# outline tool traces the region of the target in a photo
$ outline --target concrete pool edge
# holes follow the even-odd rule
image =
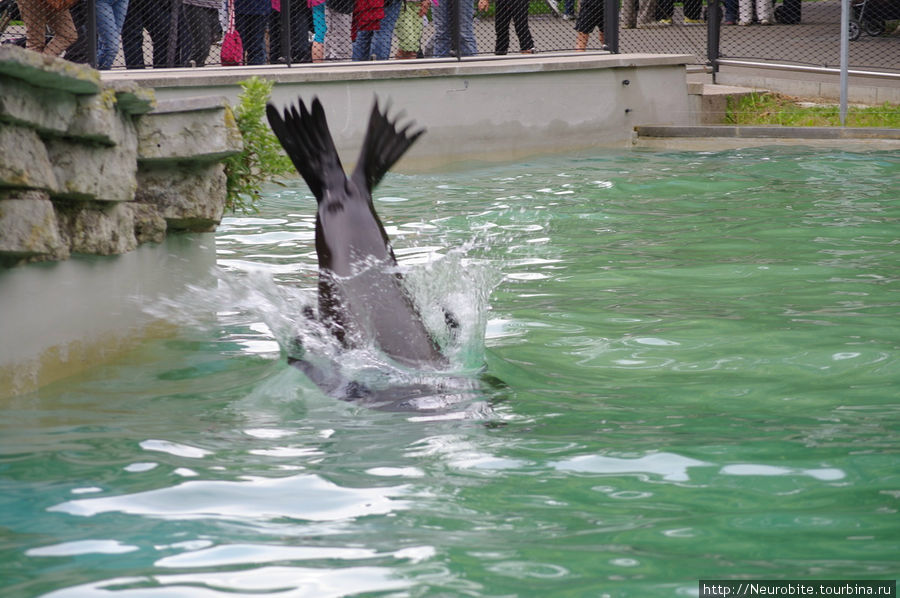
[[[693,126],[669,125],[639,125],[634,128],[633,146],[637,147],[694,150],[710,150],[771,145],[798,145],[816,147],[844,148],[855,150],[900,150],[900,129],[889,128],[753,126],[719,125],[697,125]]]
[[[241,92],[240,82],[254,75],[275,83],[270,100],[279,107],[295,101],[298,96],[321,98],[337,145],[347,167],[358,152],[374,96],[393,104],[429,131],[397,165],[401,172],[431,171],[466,163],[503,162],[534,155],[575,151],[597,147],[629,147],[634,125],[648,123],[683,125],[695,122],[686,80],[687,54],[611,54],[603,52],[560,52],[526,56],[353,63],[326,63],[287,67],[280,65],[191,69],[103,72],[103,82],[129,81],[153,88],[159,100],[183,101],[190,97],[217,95],[235,104]]]

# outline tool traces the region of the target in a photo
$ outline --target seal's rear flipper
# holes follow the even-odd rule
[[[358,177],[363,177],[367,190],[371,193],[389,169],[426,130],[421,129],[410,134],[407,133],[414,123],[410,123],[398,131],[397,124],[401,114],[392,122],[387,119],[387,109],[381,110],[376,99],[370,117],[368,128],[357,165],[352,177],[358,181]]]
[[[309,111],[299,99],[299,113],[296,106],[286,107],[282,116],[272,103],[267,104],[267,116],[271,127],[298,171],[302,176],[318,201],[323,198],[325,189],[342,187],[346,181],[346,177],[329,130],[323,107],[318,98],[314,98]]]

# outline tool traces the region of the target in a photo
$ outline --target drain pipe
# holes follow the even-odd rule
[[[849,24],[850,0],[842,0],[841,5],[841,17],[840,56],[840,122],[842,127],[846,125],[847,106],[848,96],[848,75],[849,53]]]

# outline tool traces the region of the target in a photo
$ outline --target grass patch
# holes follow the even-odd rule
[[[820,126],[840,126],[840,108],[836,105],[818,105],[808,106],[802,103],[796,98],[774,93],[754,93],[738,99],[729,99],[726,120],[727,124],[744,125]],[[886,103],[877,106],[863,107],[849,106],[845,126],[856,127],[900,128],[900,106]]]

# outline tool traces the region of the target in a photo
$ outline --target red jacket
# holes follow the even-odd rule
[[[380,22],[384,16],[383,0],[356,0],[352,15],[351,34],[351,39],[355,41],[358,31],[376,31],[380,29]]]

